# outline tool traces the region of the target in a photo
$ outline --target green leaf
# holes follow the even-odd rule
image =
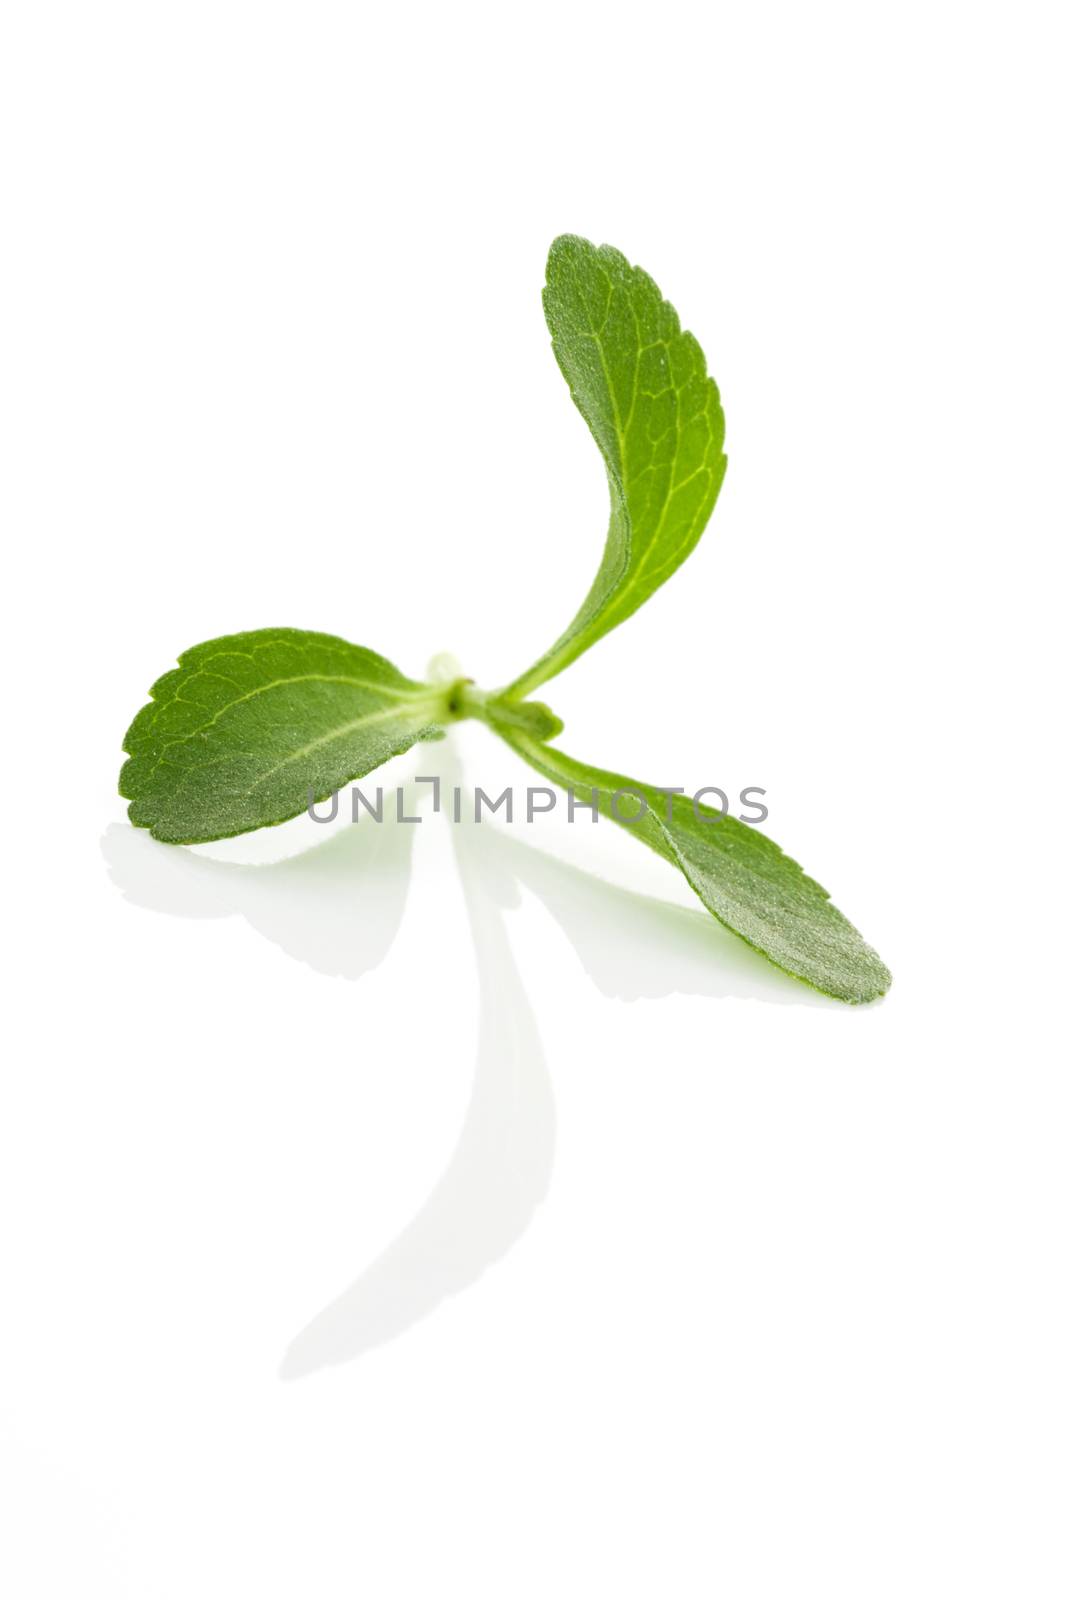
[[[582,763],[517,731],[497,730],[538,771],[588,804],[599,794],[601,812],[616,820],[638,814],[640,796],[648,808],[626,828],[681,871],[711,914],[781,968],[829,996],[852,1003],[872,1001],[887,991],[892,977],[878,956],[830,901],[826,892],[760,831],[720,812],[699,805],[683,795],[667,797],[645,784]],[[611,796],[621,796],[616,800],[617,817],[611,806]]]
[[[631,267],[620,251],[565,234],[552,243],[547,265],[544,307],[557,361],[605,462],[610,494],[610,519],[604,556],[589,593],[573,621],[547,653],[504,692],[519,698],[548,680],[636,610],[674,572],[695,547],[712,512],[725,470],[723,414],[715,381],[707,375],[703,353],[692,334],[682,331],[675,311],[643,269]]]
[[[635,611],[693,551],[712,512],[725,471],[724,422],[716,385],[707,373],[702,352],[647,274],[612,248],[561,235],[549,251],[543,302],[557,360],[606,464],[611,509],[606,548],[590,592],[570,626],[530,670],[496,694],[479,689],[450,658],[437,658],[425,683],[408,679],[381,656],[332,636],[279,628],[239,634],[197,646],[157,682],[127,733],[120,785],[132,823],[171,843],[200,843],[283,822],[421,740],[441,737],[447,723],[472,716],[488,724],[543,774],[589,801],[595,791],[630,791],[647,809],[636,819],[614,816],[681,871],[713,915],[782,968],[830,995],[858,1003],[885,993],[891,978],[882,963],[812,880],[763,835],[737,821],[573,760],[548,745],[563,728],[554,711],[528,695]]]
[[[120,774],[120,793],[130,801],[129,820],[167,843],[194,843],[227,837],[290,819],[308,807],[309,793],[317,801],[411,747],[419,739],[437,736],[449,717],[450,686],[412,682],[378,654],[326,634],[289,629],[266,629],[224,637],[195,647],[179,657],[180,665],[153,684],[150,700],[130,725],[122,747],[130,755]]]

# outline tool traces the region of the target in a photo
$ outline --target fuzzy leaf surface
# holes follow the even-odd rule
[[[723,813],[701,806],[699,818],[692,800],[682,794],[667,798],[649,785],[581,762],[513,730],[504,737],[539,773],[589,804],[595,790],[602,798],[602,810],[616,821],[607,801],[620,791],[644,798],[648,810],[625,828],[682,871],[695,893],[715,917],[778,966],[829,996],[851,1003],[870,1002],[886,992],[892,977],[879,957],[829,899],[827,892],[757,829]],[[618,809],[626,816],[638,813],[637,799],[619,799]]]
[[[326,634],[290,629],[264,629],[220,638],[194,647],[151,687],[151,697],[130,726],[122,746],[129,756],[120,775],[119,792],[130,801],[129,820],[165,842],[189,844],[232,836],[294,817],[308,806],[309,790],[318,801],[411,747],[418,739],[436,736],[447,717],[448,689],[410,680],[377,653]]]
[[[693,334],[681,330],[678,315],[645,271],[631,265],[618,250],[566,234],[553,242],[547,262],[544,308],[558,365],[603,457],[609,484],[610,514],[605,553],[589,593],[570,625],[546,654],[504,692],[521,697],[549,679],[642,605],[693,551],[712,513],[725,470],[724,419],[716,383],[707,374],[704,356]]]

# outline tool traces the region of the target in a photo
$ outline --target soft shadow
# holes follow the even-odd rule
[[[453,842],[472,935],[480,988],[479,1038],[476,1070],[466,1119],[449,1165],[420,1212],[382,1256],[293,1340],[282,1365],[281,1377],[290,1379],[353,1359],[375,1345],[386,1342],[429,1313],[448,1296],[466,1288],[518,1241],[547,1190],[554,1158],[556,1112],[534,1016],[513,960],[502,911],[518,903],[514,881],[488,866],[479,847],[484,828],[452,823]]]
[[[115,823],[103,835],[102,848],[113,881],[127,899],[140,906],[179,917],[211,918],[241,915],[266,939],[323,974],[356,980],[382,963],[400,926],[409,886],[414,827],[397,823],[395,798],[378,825],[366,821],[345,827],[321,844],[288,859],[263,865],[226,862],[153,840],[145,830]]]
[[[482,827],[487,858],[534,893],[556,920],[594,984],[604,995],[628,1001],[676,994],[842,1009],[839,1004],[779,970],[703,909],[690,909],[622,888],[546,853],[512,835]]]
[[[352,1359],[401,1333],[476,1279],[517,1242],[547,1190],[554,1156],[556,1114],[536,1024],[508,943],[502,908],[519,903],[514,879],[482,857],[478,836],[488,831],[467,823],[450,826],[473,942],[480,992],[478,1052],[470,1100],[454,1154],[424,1205],[396,1240],[292,1341],[280,1374],[290,1380]],[[295,958],[326,974],[357,979],[382,961],[399,927],[410,880],[413,827],[398,823],[395,804],[381,825],[363,821],[300,855],[268,865],[233,864],[158,843],[141,830],[115,824],[101,842],[113,880],[129,901],[158,912],[185,917],[239,916]],[[407,815],[415,808],[408,792]]]
[[[534,1015],[509,946],[504,911],[518,905],[520,885],[535,894],[558,923],[596,987],[607,996],[629,1000],[680,994],[786,1004],[833,1005],[775,969],[700,910],[689,910],[624,889],[568,864],[490,824],[449,823],[473,942],[480,993],[478,1048],[470,1100],[453,1156],[421,1209],[394,1242],[292,1340],[280,1372],[287,1380],[348,1361],[397,1336],[475,1280],[517,1242],[547,1192],[554,1158],[556,1112]],[[265,938],[320,973],[357,980],[383,961],[400,926],[410,882],[414,828],[398,822],[395,802],[380,825],[364,821],[289,859],[260,866],[228,862],[156,842],[140,829],[114,824],[104,835],[101,846],[114,882],[131,903],[180,918],[242,916]],[[460,781],[458,766],[441,759],[441,777],[448,787]]]

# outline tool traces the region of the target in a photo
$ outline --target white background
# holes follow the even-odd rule
[[[15,1600],[525,1597],[1062,1597],[1065,1389],[1061,710],[1051,649],[1062,617],[1064,321],[1062,53],[1053,5],[385,7],[215,4],[11,5],[0,50],[7,800],[8,1035],[0,1117],[0,1587]],[[544,692],[568,724],[561,747],[652,781],[767,787],[771,833],[827,884],[895,971],[887,1001],[858,1011],[819,1000],[718,932],[671,870],[607,825],[450,830],[444,817],[329,842],[310,823],[187,853],[131,832],[115,789],[124,726],[181,649],[221,633],[277,623],[338,631],[414,672],[446,647],[487,687],[523,669],[571,616],[599,560],[607,500],[600,464],[552,361],[538,299],[547,244],[565,229],[615,243],[652,271],[702,342],[725,399],[730,467],[710,531],[687,567],[638,615]],[[481,728],[450,740],[468,783],[523,782],[523,768]]]

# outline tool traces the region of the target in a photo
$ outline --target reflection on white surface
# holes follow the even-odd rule
[[[264,865],[217,860],[189,849],[157,843],[143,830],[115,824],[106,831],[101,845],[113,879],[125,896],[139,906],[181,917],[208,918],[242,915],[261,934],[294,957],[327,975],[357,979],[382,963],[401,923],[409,882],[414,827],[397,825],[395,799],[380,826],[348,826],[301,854]],[[352,895],[353,880],[359,883],[359,896]]]
[[[835,1003],[782,972],[701,909],[689,909],[619,887],[503,832],[482,827],[478,831],[485,856],[537,895],[565,933],[586,971],[602,994],[619,999],[659,998],[674,994],[741,999],[842,1009]]]
[[[399,1334],[471,1283],[518,1240],[548,1188],[554,1153],[556,1113],[536,1023],[510,948],[503,911],[518,904],[520,885],[532,891],[552,914],[601,993],[626,1000],[680,994],[793,1004],[832,1005],[772,967],[702,911],[685,909],[607,883],[489,824],[450,823],[474,947],[480,992],[478,1053],[470,1103],[453,1156],[422,1208],[391,1245],[293,1339],[281,1368],[286,1379],[348,1361]],[[395,806],[382,825],[349,826],[302,854],[262,866],[222,861],[156,842],[140,830],[116,824],[105,833],[102,847],[115,883],[135,904],[181,917],[243,916],[265,937],[320,972],[356,980],[383,961],[400,925],[411,875],[412,828],[397,823]]]
[[[413,1221],[357,1281],[294,1339],[284,1360],[281,1376],[291,1378],[351,1359],[401,1332],[448,1297],[472,1283],[518,1240],[548,1189],[555,1147],[555,1109],[536,1024],[510,949],[501,908],[518,903],[514,882],[488,868],[478,846],[484,827],[452,823],[455,851],[474,943],[480,992],[478,1056],[470,1103],[456,1148],[444,1173]]]
[[[354,1283],[294,1338],[281,1367],[286,1380],[347,1361],[398,1335],[478,1277],[517,1241],[548,1189],[555,1144],[555,1108],[536,1025],[508,944],[501,907],[519,902],[515,884],[484,860],[477,844],[483,828],[452,823],[455,852],[474,944],[480,992],[478,1055],[470,1102],[453,1156],[426,1202],[403,1232]],[[382,961],[399,927],[410,881],[413,828],[397,823],[395,804],[383,825],[349,827],[303,854],[269,865],[234,864],[157,843],[141,830],[115,825],[104,835],[103,850],[115,882],[130,901],[182,917],[240,915],[291,955],[327,974],[357,979]],[[415,808],[409,793],[407,815]]]

